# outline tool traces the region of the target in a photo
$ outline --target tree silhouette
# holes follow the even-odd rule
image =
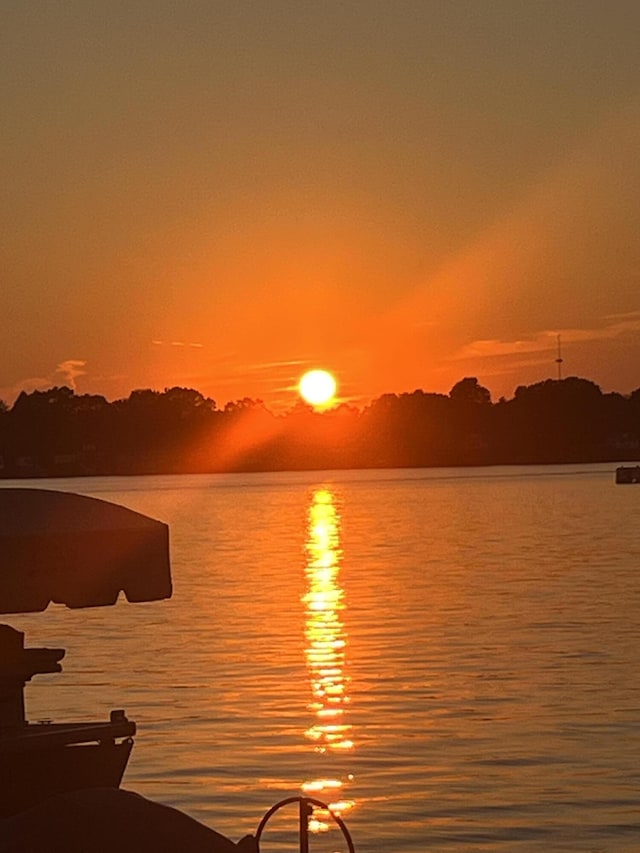
[[[474,377],[465,377],[454,385],[448,395],[429,393],[419,389],[409,393],[380,395],[361,411],[345,405],[319,412],[301,401],[284,414],[274,415],[261,401],[245,397],[228,403],[221,412],[214,401],[195,390],[176,386],[164,390],[136,389],[127,398],[110,403],[100,395],[77,395],[66,386],[20,394],[12,407],[0,406],[0,476],[4,476],[274,470],[361,467],[412,467],[458,465],[581,462],[640,458],[640,387],[627,396],[603,392],[593,381],[576,377],[541,382],[517,388],[513,398],[492,403],[489,391]]]
[[[480,385],[476,377],[465,377],[454,385],[450,391],[449,396],[452,401],[457,404],[489,404],[491,401],[491,396],[488,389]]]

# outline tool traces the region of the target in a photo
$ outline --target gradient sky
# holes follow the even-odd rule
[[[556,374],[556,335],[561,333],[565,375],[582,375],[609,389],[627,393],[640,385],[640,4],[635,0],[438,0],[247,2],[240,0],[0,0],[3,197],[1,209],[0,398],[11,403],[19,391],[65,384],[115,400],[136,388],[194,387],[219,402],[257,396],[274,408],[295,402],[293,387],[304,368],[319,366],[335,371],[343,398],[359,403],[389,391],[448,391],[462,376],[477,376],[495,398]]]

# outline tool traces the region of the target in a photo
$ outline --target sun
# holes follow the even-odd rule
[[[337,387],[336,381],[332,374],[325,370],[319,369],[315,369],[305,373],[301,378],[299,382],[298,389],[301,396],[306,402],[315,407],[322,407],[330,405],[334,399]]]

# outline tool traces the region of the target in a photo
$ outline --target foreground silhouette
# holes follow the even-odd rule
[[[102,788],[70,792],[52,797],[25,811],[0,821],[0,853],[225,853],[256,853],[257,846],[253,836],[246,836],[237,843],[198,822],[176,809],[150,801],[134,793],[122,789]]]
[[[320,413],[301,403],[282,415],[274,415],[261,402],[245,398],[218,409],[215,402],[192,389],[136,390],[125,400],[109,401],[98,395],[76,395],[71,389],[58,387],[19,395],[12,408],[0,406],[0,477],[116,475],[353,468],[415,467],[470,465],[540,464],[640,460],[640,387],[628,395],[605,393],[591,380],[573,377],[518,387],[513,398],[492,403],[489,391],[472,376],[456,382],[448,395],[423,392],[384,394],[362,410],[344,404]]]
[[[180,812],[119,788],[133,744],[136,726],[121,709],[112,710],[108,721],[63,723],[47,721],[29,722],[25,712],[24,690],[26,683],[39,674],[61,672],[64,648],[25,648],[23,632],[0,623],[0,853],[163,853],[233,853],[258,853],[258,841],[270,817],[283,806],[298,802],[300,850],[308,851],[309,818],[315,806],[328,810],[328,805],[306,797],[292,797],[275,804],[262,819],[254,836],[246,836],[237,843]],[[129,602],[152,602],[172,597],[168,526],[164,523],[121,506],[92,497],[46,489],[0,488],[0,550],[4,561],[0,577],[0,614],[44,612],[52,601],[73,608],[113,606],[123,592]],[[340,817],[332,814],[348,842],[350,852],[354,853],[353,842]]]

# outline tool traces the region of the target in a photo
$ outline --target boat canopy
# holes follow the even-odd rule
[[[95,498],[68,492],[39,489],[6,487],[0,490],[0,613],[43,612],[51,602],[64,604],[71,608],[113,605],[122,590],[130,603],[170,598],[172,592],[169,552],[169,530],[166,524],[119,505]]]

